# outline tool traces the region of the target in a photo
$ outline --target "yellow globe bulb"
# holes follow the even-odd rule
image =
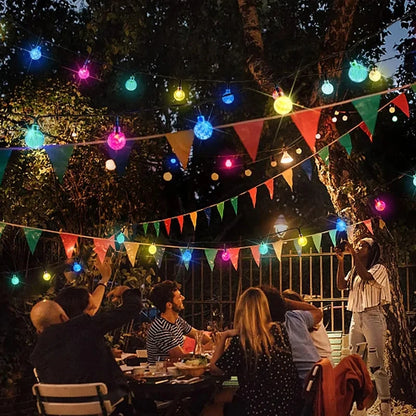
[[[298,238],[298,242],[299,246],[303,247],[307,245],[307,238],[303,236],[301,236]]]
[[[180,101],[184,100],[185,96],[185,92],[183,91],[181,87],[179,87],[175,90],[174,94],[174,98],[176,101]]]
[[[219,175],[215,172],[214,171],[211,175],[211,179],[214,181],[217,181],[219,179]]]
[[[155,245],[156,244],[152,244],[150,245],[148,250],[150,254],[154,255],[156,253],[157,249]]]
[[[378,68],[373,68],[369,73],[369,77],[371,81],[376,82],[380,80],[381,78],[381,74]]]
[[[276,99],[274,103],[274,110],[279,114],[283,115],[287,114],[291,112],[293,107],[293,104],[290,98],[284,95],[282,95]]]
[[[47,272],[44,272],[43,276],[43,280],[48,281],[51,279],[51,274]]]
[[[163,175],[163,179],[168,182],[169,181],[171,181],[173,177],[171,173],[169,172],[165,172]]]

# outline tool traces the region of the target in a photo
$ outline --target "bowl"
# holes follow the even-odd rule
[[[179,371],[182,375],[188,375],[194,377],[198,377],[204,374],[208,366],[206,365],[193,366],[187,365],[183,363],[174,363],[175,366]]]

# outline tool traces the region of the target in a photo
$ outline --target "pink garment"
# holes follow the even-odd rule
[[[190,337],[186,336],[185,337],[183,347],[182,347],[185,353],[191,353],[194,351],[195,347],[195,343],[196,343],[194,339]]]

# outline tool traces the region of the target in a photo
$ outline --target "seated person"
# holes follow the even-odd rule
[[[160,316],[153,320],[147,335],[146,345],[148,356],[148,361],[151,365],[157,361],[167,360],[174,362],[183,357],[186,353],[183,348],[185,335],[192,338],[196,339],[198,331],[178,315],[184,308],[183,302],[184,298],[175,281],[166,280],[154,286],[150,295],[151,302],[157,307],[160,312]],[[202,343],[206,344],[212,340],[204,333]]]
[[[204,410],[204,415],[221,415],[223,410],[225,416],[229,415],[250,416],[258,415],[267,416],[293,416],[298,415],[299,398],[301,394],[298,376],[291,352],[289,340],[284,325],[272,321],[266,296],[260,289],[252,287],[246,290],[237,301],[234,320],[234,329],[218,333],[216,348],[211,361],[211,373],[231,375],[238,374],[239,387],[231,403],[225,403],[223,409],[218,408],[219,404],[208,407]],[[232,337],[228,349],[225,349],[226,339]]]

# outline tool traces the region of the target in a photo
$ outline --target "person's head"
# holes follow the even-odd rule
[[[178,286],[176,282],[168,280],[162,282],[155,285],[152,290],[149,297],[151,301],[158,309],[161,313],[165,313],[167,310],[171,310],[176,313],[181,312],[184,308],[183,301],[185,298],[181,293]]]
[[[359,240],[356,246],[355,250],[360,259],[364,264],[368,270],[374,265],[378,263],[380,259],[380,246],[373,238],[367,237]]]
[[[54,301],[48,300],[42,300],[34,305],[31,310],[30,314],[30,318],[34,327],[35,327],[38,333],[42,333],[46,328],[52,325],[61,323],[65,322],[69,319],[67,315],[60,305]]]
[[[272,321],[279,322],[284,322],[285,318],[286,308],[284,300],[281,295],[279,291],[275,287],[268,285],[261,285],[260,288],[264,293],[268,301],[271,317]]]
[[[70,319],[83,313],[89,313],[93,308],[91,301],[91,295],[85,287],[68,287],[61,290],[55,299],[55,303],[56,302],[62,307]]]
[[[282,297],[285,299],[289,299],[295,301],[303,302],[304,300],[304,298],[297,292],[291,289],[287,289],[282,292]]]
[[[244,351],[250,350],[255,357],[263,352],[270,355],[270,348],[273,343],[273,338],[270,332],[270,326],[272,322],[269,308],[269,304],[266,296],[260,288],[251,287],[242,293],[237,302],[234,319],[234,327],[237,331],[240,337],[240,341]]]

